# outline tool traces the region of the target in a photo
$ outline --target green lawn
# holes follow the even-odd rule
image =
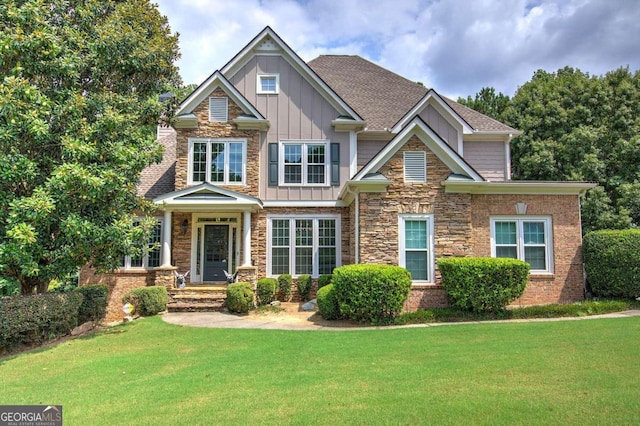
[[[300,331],[197,329],[165,324],[158,316],[115,327],[98,334],[26,354],[0,360],[0,404],[63,404],[65,425],[120,424],[331,424],[637,424],[640,417],[640,317],[536,323],[470,324],[421,328],[350,331]]]

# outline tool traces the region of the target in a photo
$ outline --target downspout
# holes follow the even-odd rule
[[[359,265],[359,204],[359,190],[353,190],[347,185],[347,192],[354,195],[355,209],[354,222],[355,220],[354,229],[354,263]]]

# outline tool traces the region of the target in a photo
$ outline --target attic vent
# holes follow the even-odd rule
[[[209,122],[224,122],[228,121],[228,99],[225,97],[209,97]]]
[[[425,152],[404,152],[404,182],[426,182],[426,156]]]

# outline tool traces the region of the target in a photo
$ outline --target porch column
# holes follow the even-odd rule
[[[171,252],[172,218],[172,211],[164,211],[164,217],[162,242],[162,267],[171,267]]]
[[[242,266],[251,266],[251,212],[246,210],[243,214],[243,251]]]

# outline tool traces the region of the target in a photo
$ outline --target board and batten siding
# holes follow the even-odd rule
[[[501,181],[506,180],[507,176],[506,169],[506,147],[504,142],[478,141],[464,141],[463,149],[464,151],[464,158],[481,176],[490,181]]]
[[[419,115],[439,136],[447,142],[447,143],[454,151],[458,152],[458,132],[435,108],[431,105],[427,105]]]
[[[358,140],[357,151],[357,167],[358,171],[363,167],[377,154],[381,151],[388,142],[383,140]]]
[[[260,179],[260,198],[264,200],[291,201],[319,200],[324,201],[337,200],[341,185],[349,178],[349,132],[336,132],[330,122],[339,116],[339,112],[283,57],[275,55],[256,55],[245,64],[235,75],[227,77],[243,96],[257,108],[270,123],[266,139],[262,141],[260,149],[261,162]],[[276,143],[283,140],[324,140],[340,143],[340,186],[313,187],[309,186],[268,186],[268,169],[267,164],[269,143]],[[279,94],[257,94],[257,78],[258,74],[279,74]]]

